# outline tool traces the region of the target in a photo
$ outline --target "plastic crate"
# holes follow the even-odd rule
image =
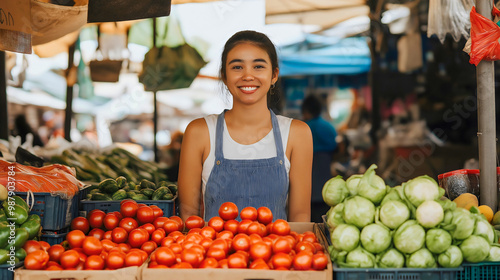
[[[80,216],[86,216],[88,212],[95,209],[99,209],[107,213],[115,211],[120,211],[120,206],[121,200],[113,201],[101,201],[81,200],[80,203]],[[175,215],[176,215],[176,208],[175,203],[177,196],[176,196],[171,200],[137,200],[136,202],[141,204],[150,205],[155,205],[159,207],[159,208],[163,210],[163,216],[169,217]]]
[[[13,280],[14,278],[14,272],[8,269],[11,268],[11,265],[7,264],[2,264],[4,265],[0,265],[0,279],[3,280]],[[16,269],[23,266],[24,264],[24,262],[19,262],[14,265],[14,269]]]
[[[69,228],[66,228],[59,231],[42,231],[41,234],[40,240],[48,242],[51,246],[57,244],[59,244],[65,240],[67,235],[69,231]]]
[[[478,263],[463,263],[462,266],[464,270],[457,273],[456,280],[473,280],[477,279],[486,280],[496,280],[500,279],[500,262],[482,262]]]
[[[70,226],[71,220],[77,216],[78,216],[79,200],[78,194],[71,199],[64,199],[57,195],[53,196],[48,192],[34,192],[34,204],[29,214],[36,214],[40,216],[41,220],[41,225],[44,230],[48,230],[57,231]],[[26,200],[27,196],[27,192],[19,192],[15,194]]]
[[[334,274],[334,279],[339,280],[456,280],[457,274],[464,269],[462,267],[456,268],[426,268],[422,269],[412,268],[390,269],[370,268],[366,269],[356,268],[340,268],[334,264],[333,268]],[[482,278],[473,278],[476,279],[484,279]]]

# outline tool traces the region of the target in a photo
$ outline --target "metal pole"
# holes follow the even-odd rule
[[[8,124],[8,108],[7,98],[6,63],[6,54],[4,51],[0,51],[0,139],[8,140],[9,133]]]
[[[158,122],[157,101],[157,91],[153,91],[154,102],[153,123],[153,128],[154,132],[153,143],[154,158],[155,162],[159,162],[159,156],[158,151],[157,140]],[[153,18],[153,47],[157,46],[156,45],[156,35],[157,29],[156,18]]]
[[[497,210],[498,194],[496,164],[496,131],[495,112],[494,63],[491,61],[481,61],[478,65],[476,70],[477,88],[478,133],[480,176],[480,203],[491,207],[494,212]],[[476,6],[478,13],[492,20],[491,12],[493,4],[491,0],[477,0]]]
[[[67,141],[71,142],[71,134],[70,136],[71,128],[72,117],[73,109],[72,111],[73,91],[73,86],[75,82],[75,74],[74,60],[75,44],[73,44],[69,47],[68,56],[68,67],[66,75],[67,84],[66,105],[65,113],[64,130],[64,136]]]

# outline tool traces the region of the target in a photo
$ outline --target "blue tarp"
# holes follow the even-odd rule
[[[308,36],[305,42],[280,48],[279,58],[280,60],[280,76],[309,75],[336,74],[356,74],[365,73],[370,70],[371,60],[371,56],[366,37],[352,37],[341,39],[332,40],[332,38],[323,38],[320,36]]]

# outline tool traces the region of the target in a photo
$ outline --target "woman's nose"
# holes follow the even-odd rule
[[[253,73],[252,75],[251,71],[245,70],[243,74],[243,80],[253,80],[254,78]]]

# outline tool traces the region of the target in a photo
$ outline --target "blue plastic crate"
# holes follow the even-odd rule
[[[0,279],[3,280],[13,280],[14,278],[14,272],[8,269],[11,268],[11,265],[7,264],[2,264],[4,265],[0,265]],[[23,266],[24,262],[18,262],[20,263],[16,263],[13,268],[16,269]]]
[[[121,200],[113,201],[101,201],[81,200],[80,203],[80,216],[86,216],[88,212],[95,209],[99,209],[107,213],[115,211],[120,211],[120,206]],[[169,217],[175,215],[176,215],[176,202],[177,195],[171,200],[137,200],[136,202],[140,204],[151,205],[155,205],[162,209],[164,214],[163,216]]]
[[[51,245],[59,244],[65,240],[67,235],[69,231],[69,228],[68,228],[57,231],[42,231],[41,234],[40,241],[45,241]]]
[[[485,280],[496,280],[500,279],[500,262],[490,262],[470,263],[464,262],[461,266],[465,269],[457,274],[456,280],[474,280],[478,279]]]
[[[57,195],[53,196],[48,192],[34,192],[34,204],[29,214],[36,214],[40,216],[41,220],[41,225],[44,230],[51,230],[56,231],[70,226],[72,219],[78,216],[79,200],[79,196],[75,195],[72,199],[64,199]],[[27,196],[27,192],[19,192],[15,194],[26,200]]]
[[[423,269],[411,268],[391,269],[371,268],[366,269],[358,268],[340,268],[334,264],[333,267],[334,275],[334,279],[339,280],[456,280],[457,274],[464,269],[462,267],[456,268],[427,268]],[[475,278],[479,280],[483,278]]]

